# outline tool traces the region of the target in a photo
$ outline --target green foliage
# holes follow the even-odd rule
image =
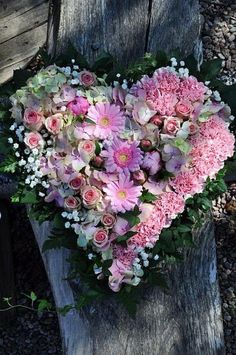
[[[138,216],[141,213],[138,208],[136,208],[132,211],[128,211],[124,213],[119,213],[119,216],[125,219],[129,224],[130,228],[131,228],[136,225],[140,222],[140,220]]]
[[[141,202],[153,202],[158,198],[153,194],[151,193],[146,190],[146,191],[143,192],[140,198],[139,198]]]
[[[17,161],[15,157],[10,155],[8,155],[3,162],[0,163],[0,172],[9,173],[15,173],[16,171],[17,165]]]

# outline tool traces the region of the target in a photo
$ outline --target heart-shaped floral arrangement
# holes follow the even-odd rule
[[[97,279],[103,281],[107,279],[109,287],[116,292],[120,290],[123,284],[137,286],[152,261],[158,262],[159,255],[153,251],[163,229],[170,227],[173,219],[184,211],[187,199],[204,190],[207,179],[214,179],[228,157],[232,156],[234,148],[234,136],[229,132],[227,120],[231,119],[229,107],[222,102],[217,92],[213,93],[207,86],[188,73],[188,69],[181,67],[177,70],[173,59],[173,65],[157,69],[151,76],[145,75],[135,83],[128,80],[119,81],[119,73],[116,81],[109,86],[105,80],[86,70],[79,70],[78,66],[66,67],[50,66],[40,71],[27,81],[27,85],[19,90],[11,97],[12,105],[12,115],[11,136],[7,139],[12,145],[17,162],[13,162],[21,179],[20,188],[23,184],[30,196],[36,196],[35,205],[39,205],[41,215],[48,207],[50,219],[55,216],[64,229],[63,233],[70,232],[67,238],[75,239],[81,255],[85,253],[90,266]]]

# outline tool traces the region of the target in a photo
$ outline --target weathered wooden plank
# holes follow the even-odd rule
[[[64,353],[70,355],[136,355],[144,354],[155,355],[181,355],[185,354],[198,355],[224,355],[223,329],[218,284],[216,277],[216,255],[213,222],[208,219],[201,231],[196,234],[196,240],[198,247],[189,251],[183,264],[170,268],[170,293],[165,295],[161,289],[153,289],[146,292],[145,298],[140,306],[135,319],[130,318],[125,311],[112,300],[89,307],[85,311],[78,313],[71,312],[64,317],[59,316],[60,326],[62,334]],[[69,255],[69,251],[61,249],[48,251],[42,255],[45,266],[54,294],[56,305],[61,306],[74,303],[75,297],[68,282],[63,280],[69,271],[69,266],[65,261]],[[49,224],[45,223],[40,227],[37,222],[31,220],[32,225],[40,250],[49,232]]]
[[[47,22],[48,12],[48,2],[43,1],[43,2],[22,13],[18,13],[16,17],[12,17],[8,16],[2,19],[0,25],[0,46],[4,42],[13,38],[25,32],[30,31],[35,28]]]
[[[32,8],[37,6],[48,0],[6,0],[0,0],[0,19],[10,20],[17,17],[22,14],[27,12],[32,9]]]
[[[0,262],[0,309],[6,308],[6,303],[2,301],[4,297],[9,297],[13,298],[14,303],[14,293],[15,289],[14,284],[14,273],[12,252],[9,225],[7,210],[7,204],[5,200],[0,200],[0,251],[1,255]],[[12,311],[0,312],[0,324],[6,326],[6,324],[10,322],[15,316],[15,310],[10,310]]]
[[[8,79],[13,75],[13,70],[25,66],[29,61],[37,52],[41,46],[45,43],[46,38],[47,24],[45,23],[40,26],[11,39],[0,46],[0,84]]]
[[[199,2],[190,0],[173,1],[159,0],[153,0],[149,3],[151,4],[150,13],[150,25],[148,29],[148,34],[147,51],[155,53],[158,49],[162,49],[169,52],[178,48],[183,55],[186,55],[192,52],[197,39],[200,34],[200,21]]]
[[[61,52],[66,49],[69,40],[71,40],[82,54],[86,55],[89,61],[93,62],[96,57],[104,51],[112,53],[118,59],[125,64],[143,55],[145,50],[146,30],[148,23],[148,12],[149,0],[135,1],[126,0],[120,1],[113,0],[105,1],[99,1],[93,0],[89,1],[81,0],[63,0],[59,19],[54,16],[49,23],[49,52],[52,54]],[[58,2],[53,0],[54,11],[58,11]]]

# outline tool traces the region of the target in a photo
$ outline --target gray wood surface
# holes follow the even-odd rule
[[[189,53],[193,50],[194,44],[199,34],[200,26],[199,4],[197,0],[117,0],[61,0],[61,7],[59,12],[57,0],[51,0],[52,5],[51,12],[53,16],[49,19],[49,26],[48,49],[51,54],[60,53],[65,51],[69,40],[76,46],[81,53],[86,55],[90,62],[93,62],[96,57],[104,50],[109,52],[125,64],[142,56],[145,51],[154,52],[159,49],[170,51],[178,48],[185,54]]]
[[[41,46],[43,46],[46,40],[48,9],[48,0],[7,0],[9,1],[2,0],[0,3],[0,84],[9,79],[13,74],[13,70],[25,67],[37,52]]]
[[[199,247],[188,251],[185,262],[170,269],[170,290],[168,295],[158,288],[146,292],[143,300],[139,307],[135,319],[130,318],[125,311],[112,300],[108,300],[88,308],[84,311],[79,313],[71,312],[65,316],[59,316],[60,326],[65,354],[70,355],[205,355],[224,355],[223,331],[221,309],[216,271],[216,255],[213,223],[209,218],[200,232],[196,233],[195,239]],[[42,254],[43,260],[54,295],[56,305],[61,307],[65,305],[74,303],[75,297],[68,282],[64,280],[69,270],[69,266],[65,261],[69,255],[69,251],[64,249],[48,251]],[[40,227],[37,222],[31,220],[32,225],[40,250],[49,232],[49,224],[45,223]]]

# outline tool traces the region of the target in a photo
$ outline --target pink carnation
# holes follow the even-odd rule
[[[87,113],[89,106],[89,104],[86,98],[77,96],[74,100],[68,103],[67,108],[75,115],[84,115]]]
[[[188,77],[183,79],[180,84],[179,86],[178,93],[177,93],[179,98],[193,102],[198,101],[204,101],[205,94],[207,90],[207,88],[203,83],[198,81],[195,77],[191,76]]]
[[[187,172],[182,172],[180,173],[171,181],[170,186],[174,188],[175,192],[181,195],[186,198],[192,196],[196,193],[198,193],[202,192],[203,188],[203,181],[202,181],[196,177],[193,173],[186,171]]]

